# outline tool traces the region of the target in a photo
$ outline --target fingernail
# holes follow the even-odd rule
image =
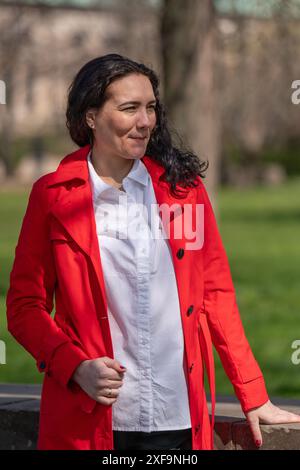
[[[262,444],[263,443],[259,440],[256,440],[255,443],[257,447],[260,447]]]
[[[123,369],[125,369],[127,368],[121,365],[119,366]]]

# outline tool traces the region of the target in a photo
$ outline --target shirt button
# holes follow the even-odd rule
[[[193,311],[194,306],[192,305],[190,305],[187,311],[187,316],[190,316]]]
[[[184,255],[184,250],[185,249],[181,248],[177,251],[177,256],[180,260]]]
[[[41,361],[39,365],[40,369],[42,369],[42,370],[46,368],[46,364],[45,361]]]

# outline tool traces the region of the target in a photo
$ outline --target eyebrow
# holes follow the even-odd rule
[[[121,106],[131,104],[138,105],[142,103],[139,101],[128,101],[123,103],[122,103],[118,106]],[[152,99],[154,100],[150,100],[147,104],[154,103],[156,104],[156,99]]]

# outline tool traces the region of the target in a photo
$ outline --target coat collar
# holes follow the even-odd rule
[[[87,182],[89,177],[88,164],[88,157],[90,153],[91,147],[90,145],[86,145],[78,150],[66,156],[60,163],[56,171],[52,174],[48,185],[49,187],[54,185],[64,183],[73,179],[82,180],[82,182]],[[141,160],[146,167],[150,176],[156,179],[163,173],[164,169],[150,157],[145,155]],[[143,183],[145,182],[145,175],[143,174],[139,165],[135,164],[130,173],[132,177]]]
[[[51,187],[55,185],[65,183],[74,180],[82,181],[83,184],[89,181],[89,174],[87,158],[91,149],[91,145],[87,145],[64,157],[60,163],[56,171],[52,174],[47,186]],[[177,198],[170,194],[169,188],[169,184],[158,179],[164,172],[164,167],[149,156],[145,155],[141,160],[144,164],[152,180],[155,191],[156,193],[157,190],[164,200],[163,202],[177,203],[182,205],[188,202],[193,196],[193,191],[190,190],[185,197]],[[137,178],[144,178],[137,164],[135,174]]]

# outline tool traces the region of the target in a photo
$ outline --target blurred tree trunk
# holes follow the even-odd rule
[[[220,123],[217,88],[215,78],[215,45],[216,41],[215,20],[215,12],[212,0],[164,0],[161,12],[161,32],[164,90],[164,98],[171,129],[175,128],[183,138],[183,142],[195,152],[201,160],[209,160],[209,168],[207,172],[206,184],[214,203],[214,193],[220,178]]]

